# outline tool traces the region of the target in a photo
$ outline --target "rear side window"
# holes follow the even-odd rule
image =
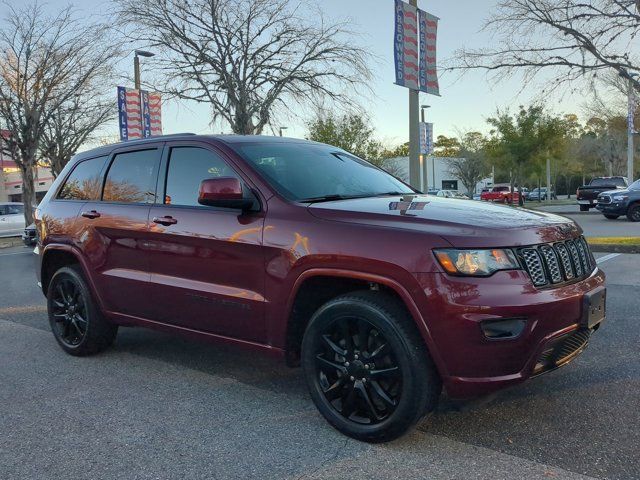
[[[11,215],[20,214],[24,214],[24,206],[22,205],[8,205],[6,206],[7,210],[6,214]]]
[[[80,162],[75,167],[65,182],[58,195],[57,199],[74,200],[94,200],[98,198],[102,181],[101,172],[107,159],[106,155]]]
[[[157,149],[144,150],[117,154],[112,162],[107,174],[102,199],[106,201],[128,203],[153,203],[155,199],[155,186],[159,163],[159,155]]]
[[[175,147],[171,151],[167,175],[165,199],[165,204],[188,206],[200,206],[197,200],[200,184],[204,179],[222,177],[238,177],[219,155],[207,149],[196,147]]]

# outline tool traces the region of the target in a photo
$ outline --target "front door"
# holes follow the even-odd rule
[[[164,180],[165,190],[161,200],[150,208],[150,241],[148,245],[153,293],[154,316],[163,322],[210,333],[259,342],[265,340],[264,309],[264,268],[262,246],[263,212],[243,213],[239,210],[201,206],[197,201],[200,181],[214,177],[238,177],[247,193],[249,187],[222,154],[208,145],[181,142],[166,145],[160,178]]]

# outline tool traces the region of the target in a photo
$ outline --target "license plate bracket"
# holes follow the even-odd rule
[[[606,288],[601,287],[584,295],[583,300],[583,307],[582,324],[586,327],[590,329],[604,320],[606,316]]]

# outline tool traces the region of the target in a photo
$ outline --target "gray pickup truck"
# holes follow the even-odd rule
[[[581,186],[577,190],[577,202],[580,207],[580,211],[587,211],[591,208],[595,207],[598,201],[598,195],[604,192],[619,189],[626,189],[628,185],[627,177],[617,176],[613,176],[611,177],[596,177],[592,179],[588,185]]]

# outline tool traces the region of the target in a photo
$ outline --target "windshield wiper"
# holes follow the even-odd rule
[[[364,198],[372,196],[371,194],[351,195],[332,194],[329,195],[299,199],[298,202],[303,203],[315,203],[332,201],[353,199]]]

